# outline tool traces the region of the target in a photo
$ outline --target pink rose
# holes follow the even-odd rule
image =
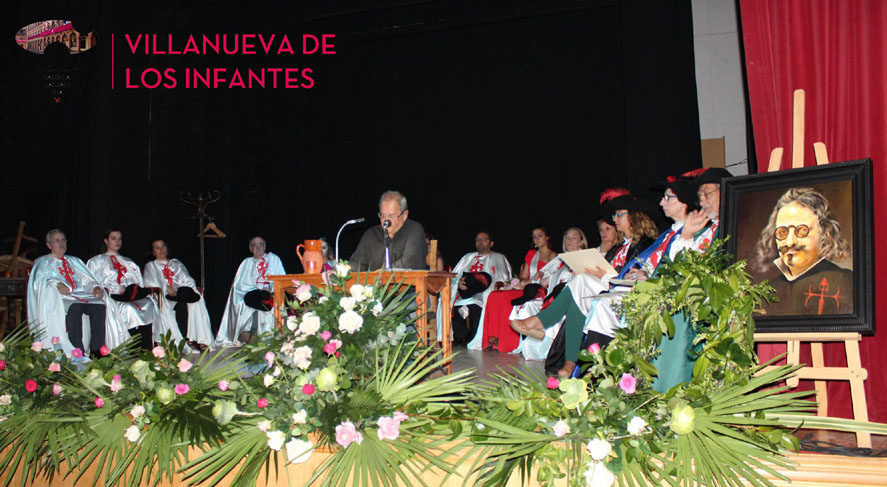
[[[0,360],[0,371],[5,370],[6,366],[6,361],[1,359]]]
[[[294,287],[298,287],[304,284],[303,282],[295,279],[291,280],[291,281]]]
[[[58,345],[60,342],[60,338],[57,336],[53,336],[51,339],[52,346],[53,345]]]
[[[633,394],[636,390],[636,385],[637,381],[634,376],[628,373],[624,373],[619,383],[619,387],[627,394]]]
[[[305,384],[302,388],[302,393],[308,395],[310,395],[314,394],[315,390],[315,386],[311,384]]]
[[[187,360],[183,358],[182,358],[177,365],[178,365],[178,369],[181,373],[185,373],[186,372],[192,368],[193,364]]]
[[[275,357],[274,353],[269,351],[265,354],[264,358],[269,368],[273,366],[273,362]]]
[[[410,417],[409,416],[399,411],[395,411],[393,415],[393,417],[396,421],[401,422],[406,420]]]
[[[115,393],[122,389],[124,387],[123,386],[120,375],[114,375],[111,381],[110,386],[110,390]]]
[[[165,355],[165,351],[163,347],[161,346],[157,346],[152,349],[152,354],[153,354],[155,358],[163,358]]]
[[[336,351],[336,346],[332,343],[326,343],[324,347],[323,346],[323,351],[328,354],[334,354]]]
[[[356,430],[355,425],[349,421],[336,426],[336,442],[343,447],[346,447],[353,442],[361,444],[363,440],[362,434]]]
[[[82,350],[78,348],[74,348],[71,352],[72,359],[73,358],[80,358],[84,355],[83,354]]]
[[[379,428],[378,431],[378,438],[381,440],[396,440],[399,435],[399,431],[400,421],[399,421],[392,417],[380,417],[377,423]],[[338,427],[337,429],[337,442],[338,440]]]
[[[296,290],[296,296],[303,295],[306,293],[310,293],[311,286],[307,283],[300,285]]]
[[[48,371],[53,372],[58,372],[62,369],[60,369],[60,364],[56,362],[52,362],[48,367]]]
[[[588,347],[588,351],[596,355],[600,353],[601,349],[600,345],[597,343],[593,343]]]
[[[41,352],[43,348],[42,342],[36,341],[34,342],[33,342],[31,347],[34,352]]]
[[[328,342],[333,345],[334,345],[336,350],[338,350],[342,345],[342,341],[337,339],[333,339]]]
[[[558,379],[554,377],[549,377],[546,385],[548,389],[556,389],[558,388],[560,383],[559,379]]]
[[[321,338],[326,341],[330,339],[332,335],[333,334],[329,331],[325,330],[326,331],[321,332]]]
[[[226,380],[220,380],[218,384],[218,388],[222,391],[227,391],[229,386],[229,382]]]
[[[99,352],[102,357],[106,356],[110,354],[110,350],[108,346],[106,345],[102,345],[102,346],[99,351]]]
[[[174,390],[177,395],[183,395],[190,391],[190,386],[186,384],[180,384],[182,383],[175,385]]]
[[[268,406],[269,403],[267,399],[263,398],[259,398],[257,402],[257,406],[261,409],[263,409]]]
[[[37,382],[31,379],[28,379],[25,384],[25,388],[27,392],[31,393],[35,392],[38,387],[38,386]]]
[[[94,401],[96,409],[97,408],[102,408],[104,404],[104,400],[100,397],[96,397]]]
[[[62,390],[62,387],[58,384],[53,384],[52,389],[52,394],[56,396],[60,394]]]

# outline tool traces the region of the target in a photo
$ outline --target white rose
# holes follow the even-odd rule
[[[597,438],[588,441],[587,448],[593,460],[600,461],[606,458],[612,452],[612,447],[608,441]]]
[[[131,413],[131,414],[134,418],[138,418],[145,414],[145,408],[141,405],[137,405],[132,408]]]
[[[609,470],[604,463],[597,461],[599,462],[590,462],[587,464],[589,468],[584,474],[587,487],[611,487],[615,482],[615,475],[611,472]]]
[[[310,288],[296,295],[297,298],[300,303],[303,303],[308,300],[311,299],[312,295],[310,289]]]
[[[317,315],[312,312],[309,312],[304,315],[301,323],[299,327],[299,331],[307,335],[315,335],[319,329],[321,324],[321,320]]]
[[[265,374],[263,378],[263,382],[265,387],[267,388],[273,385],[275,381],[275,379],[272,375],[268,374]]]
[[[324,303],[328,301],[329,300],[328,296],[321,296],[318,301],[318,303]]]
[[[307,359],[311,359],[312,351],[309,346],[303,346],[295,349],[292,356],[294,361],[298,361]]]
[[[130,425],[125,431],[124,435],[129,441],[134,443],[138,440],[141,434],[140,429],[135,425]]]
[[[272,376],[275,377],[275,378],[280,376],[282,372],[279,366],[275,366],[275,367],[272,372]]]
[[[367,299],[369,299],[373,297],[374,293],[374,288],[370,286],[365,286],[364,289],[364,294]]]
[[[340,299],[339,304],[345,311],[352,311],[356,305],[356,300],[352,297],[344,297]]]
[[[363,319],[360,315],[353,311],[347,311],[339,316],[338,322],[339,324],[339,330],[346,333],[352,334],[361,329],[363,321]]]
[[[292,417],[294,425],[295,424],[306,424],[307,422],[307,411],[303,409],[298,412],[293,414]]]
[[[269,448],[276,451],[280,451],[283,446],[286,436],[284,432],[277,430],[274,431],[266,432],[268,439],[267,443]]]
[[[308,359],[303,359],[305,358],[301,359],[300,359],[295,362],[296,367],[302,370],[306,370],[309,369],[311,365],[311,361]]]
[[[294,316],[288,316],[286,319],[286,327],[291,331],[295,331],[298,326],[298,319]]]
[[[287,460],[291,463],[304,463],[309,459],[313,451],[313,445],[311,442],[295,438],[293,438],[288,442],[286,444],[286,450]]]
[[[364,301],[366,299],[365,292],[365,286],[358,284],[354,284],[349,289],[351,296],[358,302]]]
[[[345,278],[349,273],[351,269],[350,265],[343,262],[339,262],[336,266],[336,273],[338,277]]]
[[[640,435],[644,430],[646,428],[647,424],[645,420],[635,415],[630,421],[627,426],[627,430],[631,435],[636,436]]]
[[[377,301],[376,301],[371,311],[374,316],[379,316],[383,310],[384,309],[381,302]]]
[[[0,352],[6,351],[5,350],[5,345],[2,343],[0,343]]]
[[[0,405],[5,406],[7,406],[11,404],[11,395],[9,394],[5,394],[1,396],[0,397]]]

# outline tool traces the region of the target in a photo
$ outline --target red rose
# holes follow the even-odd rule
[[[6,361],[1,359],[0,360],[0,371],[5,370],[6,366]]]
[[[263,409],[269,404],[268,400],[264,398],[260,398],[257,402],[257,406],[261,409]]]
[[[101,356],[106,356],[110,354],[110,349],[105,345],[103,345],[100,349],[99,351]]]
[[[37,382],[31,379],[30,379],[26,381],[25,386],[27,392],[32,393],[36,391],[38,386]]]
[[[302,393],[307,395],[311,395],[315,392],[315,388],[316,387],[311,384],[305,384],[302,388]]]

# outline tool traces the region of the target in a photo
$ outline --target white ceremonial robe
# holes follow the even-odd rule
[[[548,351],[562,324],[563,318],[559,323],[545,330],[545,337],[541,340],[526,336],[522,336],[519,346],[511,353],[520,353],[528,360],[546,360]],[[568,282],[574,277],[571,270],[558,256],[540,270],[543,274],[542,281],[548,283],[547,288],[550,293],[559,283]],[[514,306],[508,320],[524,319],[537,314],[541,311],[544,299],[537,298],[518,306]]]
[[[121,294],[127,286],[133,284],[144,287],[141,270],[131,259],[117,254],[104,253],[95,256],[87,262],[87,266],[98,281],[110,294]],[[116,314],[118,320],[125,328],[130,329],[155,323],[157,316],[157,307],[153,297],[149,296],[132,302],[123,302],[110,299],[111,304],[107,312]],[[115,268],[112,262],[112,254],[123,268],[120,272]]]
[[[107,345],[113,349],[130,337],[126,328],[120,324],[115,315],[106,310],[113,305],[107,293],[101,298],[96,298],[91,292],[100,284],[80,258],[68,255],[64,256],[74,274],[70,276],[74,284],[71,295],[65,296],[58,291],[57,284],[61,283],[70,289],[72,287],[62,273],[63,262],[50,254],[36,259],[30,274],[27,303],[30,330],[35,333],[43,332],[42,341],[44,348],[52,349],[51,341],[52,337],[59,337],[62,350],[68,355],[75,347],[88,352],[90,347],[79,344],[73,345],[68,338],[66,327],[66,313],[71,305],[79,302],[83,303],[102,304],[106,305],[105,340]],[[88,316],[83,315],[84,331],[83,338],[85,343],[89,343],[91,335]]]
[[[469,305],[473,304],[484,307],[489,294],[494,291],[496,282],[508,282],[512,275],[512,270],[507,258],[502,254],[494,251],[482,256],[477,252],[470,252],[461,258],[451,272],[458,274],[451,284],[451,301],[450,306],[457,305]],[[458,293],[458,282],[463,272],[485,272],[491,275],[492,281],[487,289],[468,298],[462,299]],[[441,315],[443,303],[438,302],[437,319],[437,336],[440,341],[442,327]],[[478,326],[478,330],[474,342],[478,336],[482,336],[482,330],[483,316],[481,316],[481,322]]]
[[[175,258],[166,261],[154,260],[147,263],[145,267],[144,280],[146,287],[157,287],[161,289],[160,326],[155,325],[155,340],[159,328],[164,334],[168,330],[172,331],[173,336],[180,334],[179,328],[176,323],[174,306],[188,305],[187,338],[204,345],[211,345],[213,341],[210,319],[203,295],[195,303],[179,303],[169,300],[167,296],[169,289],[177,290],[181,287],[188,287],[197,292],[196,282],[188,272],[184,264]]]
[[[265,332],[272,330],[274,326],[273,311],[261,311],[251,308],[244,303],[244,296],[249,292],[255,290],[266,290],[273,293],[273,283],[266,278],[272,275],[282,275],[286,273],[279,257],[269,252],[261,259],[257,260],[252,257],[246,258],[239,267],[235,276],[217,335],[215,341],[215,345],[226,346],[237,346],[242,344],[238,338],[241,333],[251,330],[254,318],[258,321],[257,333],[260,335]]]

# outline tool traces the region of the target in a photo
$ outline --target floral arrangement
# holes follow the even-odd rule
[[[192,356],[167,341],[151,351],[138,354],[128,344],[86,363],[66,357],[59,349],[45,350],[25,333],[18,333],[0,344],[0,452],[0,480],[7,486],[18,471],[24,485],[43,475],[50,479],[66,464],[78,480],[90,463],[98,466],[104,484],[154,485],[180,474],[189,485],[215,485],[234,471],[233,485],[254,485],[259,475],[277,470],[278,462],[303,463],[320,447],[333,452],[307,482],[322,485],[384,485],[421,483],[420,473],[433,468],[450,475],[470,458],[473,480],[482,485],[504,485],[516,471],[547,486],[564,477],[570,486],[634,485],[644,483],[735,485],[742,481],[769,486],[758,469],[777,475],[768,465],[788,465],[779,453],[798,444],[774,416],[808,411],[813,404],[779,387],[764,389],[786,378],[794,370],[788,366],[758,376],[750,340],[751,310],[769,294],[766,286],[752,284],[741,263],[732,264],[714,252],[686,255],[661,265],[659,276],[639,285],[624,301],[623,313],[629,324],[604,351],[594,346],[580,354],[587,364],[583,378],[560,380],[525,373],[497,376],[495,382],[470,386],[471,370],[450,375],[436,374],[445,360],[416,338],[407,286],[367,274],[353,276],[342,261],[320,289],[296,281],[280,327],[234,354]],[[692,350],[696,364],[691,381],[660,393],[653,389],[659,344],[684,323],[671,317],[682,313],[690,317],[695,333]],[[192,445],[204,451],[196,459],[187,455]]]
[[[772,466],[789,466],[778,452],[798,448],[798,441],[772,416],[810,411],[815,404],[801,399],[805,392],[786,393],[786,387],[773,387],[792,373],[793,367],[783,367],[759,376],[751,341],[751,311],[771,294],[769,285],[752,283],[741,262],[731,265],[729,257],[711,250],[705,253],[681,253],[675,262],[663,261],[657,277],[641,283],[623,300],[622,314],[632,325],[620,330],[604,351],[596,343],[579,355],[587,363],[582,379],[545,379],[528,374],[515,377],[499,377],[498,383],[485,386],[472,414],[476,419],[471,441],[486,446],[490,461],[478,471],[481,485],[503,485],[516,468],[525,476],[535,469],[536,479],[544,486],[566,476],[569,485],[599,486],[660,484],[679,485],[738,485],[744,481],[754,485],[771,485],[761,471],[780,477]],[[695,360],[692,379],[663,393],[653,390],[659,344],[688,322],[676,319],[680,312],[690,316],[694,335],[690,352]]]

